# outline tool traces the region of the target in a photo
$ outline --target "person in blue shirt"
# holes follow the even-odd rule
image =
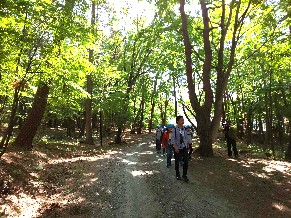
[[[182,177],[187,183],[189,180],[187,176],[188,166],[188,152],[189,144],[188,142],[186,130],[183,125],[184,125],[184,120],[183,116],[177,116],[176,119],[177,126],[172,130],[172,135],[171,133],[172,138],[171,140],[174,148],[175,168],[176,174],[176,178],[177,180],[181,180],[181,178],[179,170],[179,163],[182,158],[183,160],[183,173]]]

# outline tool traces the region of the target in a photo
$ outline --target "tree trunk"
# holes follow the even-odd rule
[[[93,136],[92,119],[92,101],[91,97],[90,97],[86,99],[85,104],[86,117],[85,120],[85,143],[93,145],[94,144],[93,140]],[[87,92],[92,96],[93,83],[91,75],[88,75],[87,78]]]
[[[1,98],[0,96],[1,100],[0,115],[0,125],[2,123],[2,119],[5,117],[5,113],[4,112],[6,107],[7,99],[8,101],[8,96],[1,96]]]
[[[166,125],[167,115],[168,100],[163,101],[165,102],[161,102],[160,107],[160,112],[162,124],[162,126],[165,126]]]
[[[144,115],[145,106],[144,91],[142,95],[141,106],[141,112],[138,128],[137,130],[137,134],[141,134],[142,132],[143,125]]]
[[[199,106],[202,104],[199,101],[195,91],[195,85],[193,81],[192,57],[192,47],[188,31],[187,17],[184,8],[185,4],[185,0],[180,0],[180,10],[182,22],[183,43],[184,43],[186,62],[186,69],[187,83],[189,92],[189,96],[192,107],[195,112],[197,116],[197,121],[198,135],[200,139],[200,143],[198,149],[201,156],[213,156],[212,141],[210,133],[211,129],[210,120],[210,114],[213,101],[213,95],[210,82],[210,74],[212,58],[212,53],[210,40],[209,36],[210,32],[209,23],[208,11],[206,7],[206,3],[201,1],[201,7],[204,27],[203,32],[203,38],[205,55],[205,59],[203,65],[203,89],[205,93],[205,100],[203,106]]]
[[[136,94],[133,102],[134,106],[133,104],[133,116],[134,118],[131,126],[131,130],[130,132],[131,134],[135,134],[136,132],[136,126],[138,125],[136,125],[139,113],[138,114],[136,105],[137,99],[137,97]]]
[[[152,132],[153,124],[153,120],[155,105],[155,98],[157,94],[157,86],[158,76],[156,76],[154,84],[154,88],[151,96],[151,108],[150,117],[148,129],[150,134]]]
[[[13,131],[14,120],[16,115],[17,110],[19,101],[19,93],[20,89],[19,87],[15,87],[14,95],[13,100],[11,111],[10,120],[9,118],[8,126],[5,131],[3,135],[2,139],[0,143],[0,159],[4,153],[5,153],[8,146],[9,141]]]
[[[24,149],[31,150],[33,146],[32,143],[35,136],[37,132],[37,130],[41,123],[46,107],[49,91],[50,87],[46,84],[43,84],[39,85],[36,93],[32,107],[29,112],[28,116],[25,121],[17,137],[16,138],[15,143],[16,145],[24,148]]]
[[[210,124],[211,125],[210,117],[207,119],[205,119],[206,115],[199,116],[198,114],[197,119],[197,133],[199,137],[200,141],[198,150],[201,157],[212,157],[213,155],[213,151],[212,144],[213,142],[211,136]]]
[[[274,96],[275,105],[276,109],[275,108],[277,120],[276,137],[277,135],[278,144],[280,145],[281,149],[281,151],[284,151],[283,139],[284,135],[284,118],[283,118],[279,104],[279,100],[281,96],[276,92]]]
[[[247,145],[250,145],[252,142],[252,134],[253,126],[252,111],[253,113],[252,108],[252,104],[250,104],[249,107],[247,114],[247,119],[246,134],[246,139]]]
[[[23,124],[23,120],[24,122],[23,117],[24,117],[26,113],[25,109],[25,105],[21,100],[19,103],[19,109],[18,107],[19,112],[18,119],[17,118],[17,123],[19,127],[19,129],[21,129]]]
[[[92,118],[92,98],[93,82],[91,74],[87,75],[87,91],[89,95],[86,100],[85,103],[86,118],[85,121],[85,137],[86,135],[85,142],[86,144],[90,144],[92,145],[94,144],[93,137]],[[91,21],[92,30],[93,29],[94,29],[96,13],[96,6],[94,1],[92,1]],[[91,49],[89,49],[89,60],[93,65],[93,50]]]
[[[120,127],[118,127],[117,133],[115,139],[115,143],[117,144],[121,144],[122,140],[122,128]]]
[[[273,125],[273,117],[272,112],[273,114],[272,103],[272,88],[271,90],[272,82],[272,70],[269,70],[269,88],[268,92],[265,92],[265,102],[266,118],[265,123],[266,121],[266,134],[264,146],[266,148],[270,148],[272,151],[274,156],[275,150],[273,140],[273,133],[272,129]],[[266,86],[266,81],[264,81],[264,85]]]
[[[155,106],[155,102],[152,102],[151,104],[151,108],[150,117],[148,129],[150,134],[152,132],[153,124],[153,119]]]
[[[222,121],[220,122],[225,123],[227,119],[226,113],[228,110],[228,109],[227,105],[228,107],[227,102],[227,97],[226,92],[228,91],[224,92],[223,104],[222,109]]]
[[[291,119],[289,116],[289,141],[286,153],[285,154],[285,159],[289,161],[291,161]]]
[[[85,134],[85,112],[84,112],[78,116],[76,121],[78,129],[79,129],[79,133],[78,137],[80,138],[84,136]]]
[[[270,142],[270,147],[272,151],[273,156],[275,156],[275,147],[273,137],[273,107],[272,90],[272,75],[273,71],[274,70],[270,69],[269,80],[269,112],[270,110],[269,115],[270,116],[269,119],[270,124],[269,129],[270,127],[269,131],[270,131],[269,135],[270,139],[269,144]],[[271,55],[272,57],[272,54]]]
[[[244,12],[240,16],[241,1],[232,5],[237,8],[234,17],[232,14],[233,7],[227,19],[226,15],[226,11],[224,0],[221,5],[222,9],[220,28],[221,33],[218,52],[217,65],[216,67],[211,67],[214,63],[212,59],[211,31],[212,31],[209,14],[208,1],[200,0],[201,11],[203,24],[203,30],[202,34],[203,42],[204,57],[201,56],[193,47],[191,43],[188,30],[187,17],[184,10],[185,4],[185,0],[180,0],[180,10],[182,25],[182,29],[184,48],[186,60],[186,72],[189,97],[191,105],[197,116],[198,130],[200,133],[200,151],[201,156],[213,156],[212,143],[216,136],[219,127],[222,114],[223,100],[223,95],[225,92],[228,80],[234,64],[235,58],[235,54],[237,43],[240,37],[240,32],[251,3],[250,0]],[[195,84],[193,80],[193,70],[192,53],[195,53],[199,60],[203,62],[202,80],[204,96],[204,103],[199,99],[195,91]],[[225,41],[227,33],[231,23],[233,23],[231,44],[229,51],[228,63],[225,63]],[[217,79],[214,83],[216,84],[215,95],[215,102],[212,88],[211,73],[215,68],[217,71]],[[211,121],[210,119],[213,107],[214,105],[214,115]]]

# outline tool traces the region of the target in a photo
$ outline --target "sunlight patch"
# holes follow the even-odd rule
[[[123,153],[120,151],[111,151],[107,153],[111,154],[114,154]]]
[[[149,175],[153,175],[155,173],[160,173],[157,171],[147,171],[139,170],[137,171],[132,171],[131,173],[134,177],[138,176]]]
[[[271,161],[271,164],[267,166],[266,166],[262,169],[265,170],[267,172],[271,172],[278,171],[288,175],[291,175],[290,173],[291,169],[289,165],[288,167],[288,164],[284,162],[278,162],[272,163]]]
[[[89,180],[91,183],[95,182],[99,179],[97,178],[93,178]]]
[[[133,152],[131,153],[126,153],[126,156],[131,156],[135,154],[138,154],[140,152]]]
[[[153,154],[155,152],[151,151],[147,151],[139,153],[140,154]]]
[[[112,190],[108,188],[106,191],[106,193],[111,194],[112,194]]]
[[[122,161],[123,163],[127,163],[129,165],[136,165],[137,163],[138,162],[134,162],[124,159]]]
[[[68,159],[63,158],[50,160],[48,163],[51,164],[66,163],[71,163],[81,161],[85,161],[92,162],[102,159],[104,159],[104,157],[75,157],[73,158],[66,158]]]
[[[143,142],[138,145],[146,145],[147,143],[148,142]]]
[[[291,210],[286,206],[285,205],[274,202],[273,204],[272,202],[272,207],[278,209],[280,211],[286,211],[291,212]]]
[[[266,179],[270,179],[270,177],[264,173],[252,172],[250,172],[250,174],[256,177]]]
[[[30,196],[23,193],[20,193],[19,197],[13,196],[12,199],[13,202],[18,202],[19,207],[19,211],[14,211],[10,214],[13,216],[13,215],[17,215],[12,213],[18,212],[20,214],[17,214],[20,217],[34,217],[41,206],[41,201],[38,199],[34,199]]]

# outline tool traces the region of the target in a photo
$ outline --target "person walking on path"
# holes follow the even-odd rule
[[[187,134],[186,132],[189,146],[189,152],[188,154],[190,160],[191,158],[191,156],[193,152],[192,142],[192,138],[193,134],[191,130],[191,128],[189,125],[185,127],[185,128],[187,132]]]
[[[232,150],[236,159],[238,156],[238,152],[236,146],[236,136],[237,134],[236,129],[235,127],[231,125],[231,121],[228,120],[224,127],[225,139],[227,143],[228,153],[228,155],[231,159],[232,155]]]
[[[183,160],[183,173],[182,177],[187,183],[189,180],[187,176],[188,166],[188,148],[189,146],[186,131],[183,125],[184,125],[184,120],[183,116],[177,116],[176,119],[177,126],[172,130],[172,139],[171,139],[174,149],[175,166],[176,174],[176,178],[177,180],[181,180],[181,178],[179,170],[179,163],[182,158]]]
[[[162,155],[165,156],[166,152],[166,147],[164,142],[163,144],[163,139],[167,131],[167,127],[164,127],[162,131],[162,139],[161,144],[162,142]]]
[[[157,126],[156,133],[156,149],[157,153],[161,153],[161,144],[162,130],[161,126]]]
[[[169,168],[171,166],[171,162],[173,150],[173,146],[171,140],[172,134],[172,130],[174,127],[174,125],[172,124],[167,124],[165,133],[163,135],[162,144],[165,149],[166,149],[167,157],[167,167]]]

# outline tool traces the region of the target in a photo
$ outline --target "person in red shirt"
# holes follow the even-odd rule
[[[162,147],[166,149],[167,157],[167,167],[169,168],[171,166],[171,162],[173,151],[173,146],[171,142],[171,138],[172,130],[174,127],[174,125],[172,124],[167,124],[166,126],[166,130],[163,135],[162,142]]]

